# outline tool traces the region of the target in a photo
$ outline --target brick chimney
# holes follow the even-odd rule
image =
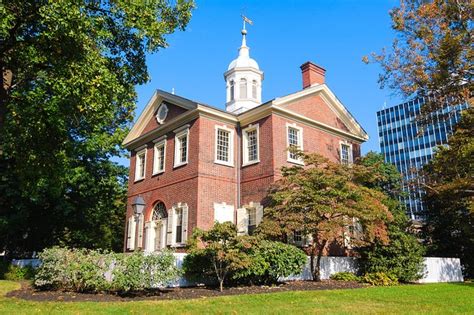
[[[304,89],[313,85],[320,84],[324,84],[325,82],[325,74],[326,70],[323,68],[309,61],[300,66],[302,73],[303,85],[303,89]]]

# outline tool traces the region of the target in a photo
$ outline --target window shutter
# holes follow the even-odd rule
[[[127,221],[127,236],[126,245],[126,249],[129,250],[131,245],[131,231],[132,221],[132,217],[129,217]]]
[[[143,248],[143,234],[144,226],[143,228],[144,222],[144,215],[142,214],[140,214],[138,220],[138,233],[137,244],[137,248]]]
[[[258,226],[261,222],[263,218],[263,206],[259,205],[258,205],[256,207],[256,225]]]
[[[238,209],[237,210],[237,224],[238,234],[240,235],[244,235],[248,234],[248,212],[246,208],[240,208]]]
[[[187,242],[187,240],[188,232],[187,234],[188,228],[188,206],[186,205],[182,207],[182,242],[183,244]]]
[[[129,219],[129,234],[130,232],[129,244],[128,249],[132,251],[135,249],[135,241],[136,227],[136,223],[135,216],[132,215]]]
[[[312,234],[309,234],[305,235],[303,242],[304,240],[304,244],[302,245],[307,246],[311,245],[311,244],[313,240]]]
[[[167,221],[167,229],[166,244],[170,246],[172,246],[174,243],[173,233],[174,219],[173,217],[174,213],[174,208],[171,208],[169,211]]]

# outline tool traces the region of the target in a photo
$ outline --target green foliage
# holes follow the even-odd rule
[[[307,259],[306,254],[296,247],[279,242],[265,240],[255,236],[238,236],[235,226],[231,222],[221,223],[216,223],[210,231],[195,231],[190,242],[188,254],[184,259],[183,266],[185,274],[188,278],[209,283],[217,280],[222,291],[224,283],[230,280],[241,283],[263,283],[268,284],[277,282],[278,278],[300,273]]]
[[[158,254],[146,255],[141,252],[136,252],[132,254],[118,254],[107,252],[82,249],[71,249],[54,247],[43,250],[39,256],[42,262],[37,271],[34,282],[35,286],[40,289],[73,291],[78,292],[97,292],[108,291],[125,292],[142,290],[162,286],[174,281],[179,277],[179,271],[175,264],[174,255],[168,251]]]
[[[235,225],[229,222],[221,223],[216,222],[211,230],[205,231],[199,229],[195,229],[192,237],[188,242],[188,253],[183,262],[183,269],[187,277],[192,279],[207,278],[216,279],[219,283],[221,292],[223,289],[224,283],[230,274],[239,270],[250,267],[251,259],[245,249],[250,248],[251,244],[244,238],[237,235],[237,230]]]
[[[386,222],[392,218],[384,202],[388,197],[377,189],[369,188],[358,182],[360,175],[365,169],[363,165],[356,167],[348,167],[339,163],[335,163],[317,154],[306,154],[299,151],[295,152],[305,163],[305,168],[295,166],[290,168],[283,168],[283,178],[274,184],[270,191],[269,198],[269,206],[265,209],[264,218],[260,228],[261,232],[270,237],[284,239],[295,231],[299,231],[304,235],[310,235],[313,241],[309,245],[313,280],[320,280],[320,263],[321,257],[330,244],[336,242],[340,244],[344,243],[345,238],[350,237],[354,247],[374,242],[377,238],[386,244],[388,240],[386,230]],[[348,229],[354,225],[355,218],[362,229]]]
[[[468,103],[472,104],[472,58],[474,51],[472,42],[473,24],[473,8],[472,1],[465,0],[457,1],[435,0],[431,1],[405,0],[400,2],[400,6],[390,11],[392,22],[392,27],[397,34],[391,50],[383,50],[381,54],[373,54],[373,60],[382,66],[383,72],[379,77],[381,88],[388,86],[406,97],[425,97],[425,103],[417,119],[426,124],[432,123],[437,115],[431,115],[443,109],[447,112],[452,110],[448,105]]]
[[[233,274],[232,278],[242,282],[258,284],[260,283],[269,284],[277,283],[279,278],[299,274],[306,263],[307,259],[306,253],[294,246],[275,241],[263,240],[257,238],[254,245],[249,249],[249,254],[251,261],[250,267],[237,271]]]
[[[121,145],[132,121],[136,98],[135,86],[146,82],[149,78],[146,65],[146,54],[167,46],[166,37],[177,29],[183,30],[190,20],[193,1],[129,1],[26,1],[14,0],[4,2],[0,7],[0,66],[4,84],[0,85],[0,247],[12,255],[38,250],[53,245],[121,250],[128,170],[110,159],[126,155]]]
[[[338,272],[336,273],[331,275],[330,278],[331,280],[342,281],[360,281],[361,279],[360,277],[351,272]]]
[[[388,286],[397,285],[398,281],[397,277],[391,274],[382,272],[375,272],[373,273],[368,273],[366,274],[362,277],[362,281],[371,285],[376,286]]]
[[[462,117],[456,128],[454,133],[448,140],[448,146],[439,148],[434,158],[423,169],[424,188],[426,195],[424,199],[425,205],[424,215],[426,222],[424,233],[424,237],[428,242],[428,254],[443,257],[459,257],[463,266],[465,275],[474,279],[474,151],[474,111],[471,107],[463,112]]]
[[[34,268],[30,266],[26,266],[22,267],[11,264],[10,263],[2,262],[0,265],[0,279],[15,281],[24,280],[30,280],[34,278],[36,272]]]

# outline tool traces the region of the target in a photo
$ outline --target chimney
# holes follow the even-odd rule
[[[303,85],[303,89],[304,89],[313,85],[320,84],[324,84],[325,82],[325,74],[326,70],[319,66],[309,61],[300,66],[302,73]]]

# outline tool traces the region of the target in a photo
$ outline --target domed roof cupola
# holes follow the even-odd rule
[[[241,32],[242,36],[242,43],[240,48],[238,57],[230,63],[228,69],[224,74],[227,89],[226,110],[233,113],[238,114],[255,107],[261,104],[261,84],[263,80],[263,73],[259,68],[258,64],[254,59],[250,58],[249,52],[250,48],[246,44],[246,39],[247,31],[245,28],[245,24],[247,21],[251,25],[251,21],[244,16],[244,25]]]

